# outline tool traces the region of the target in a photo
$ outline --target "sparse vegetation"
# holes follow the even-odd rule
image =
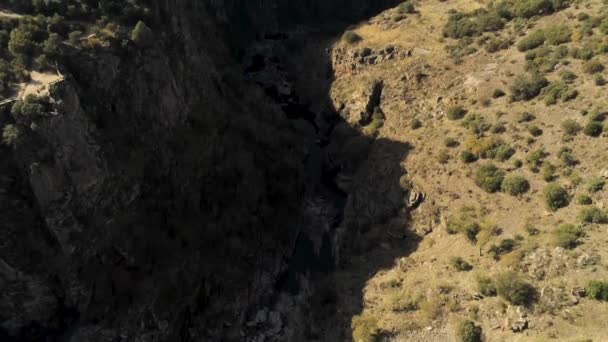
[[[352,318],[351,324],[352,334],[354,342],[377,342],[379,338],[378,318],[363,314],[361,315],[357,315]]]
[[[342,40],[347,43],[350,44],[354,44],[362,40],[362,39],[363,38],[353,31],[346,31],[342,36]]]
[[[591,179],[590,179],[588,183],[586,188],[588,192],[593,193],[599,192],[599,191],[603,190],[604,187],[606,182],[603,178],[599,177],[595,177]]]
[[[572,119],[567,119],[562,122],[561,126],[564,131],[565,134],[572,135],[572,136],[576,135],[582,130],[582,126],[576,121]]]
[[[517,305],[528,305],[534,302],[536,293],[536,291],[533,286],[523,280],[514,272],[510,271],[500,274],[496,277],[496,286],[497,294],[512,304]]]
[[[447,230],[449,234],[453,234],[460,233],[465,235],[468,240],[472,242],[476,242],[476,237],[479,232],[481,228],[478,222],[477,223],[478,214],[476,209],[472,207],[462,207],[456,215],[450,216],[447,221]]]
[[[466,115],[467,111],[461,106],[455,106],[448,108],[447,115],[448,119],[453,120],[457,120],[461,119]]]
[[[592,199],[589,195],[583,194],[582,194],[578,196],[576,202],[580,205],[589,205],[593,204],[593,200]]]
[[[450,264],[455,270],[460,271],[469,271],[473,269],[473,266],[462,258],[460,257],[454,257],[450,258]]]
[[[585,223],[605,224],[608,223],[608,216],[605,212],[600,209],[596,207],[590,207],[586,207],[582,209],[579,213],[578,217],[577,217],[580,222]]]
[[[496,296],[497,292],[496,287],[494,282],[490,277],[482,276],[478,276],[476,280],[477,280],[478,292],[484,296],[489,297]]]
[[[603,71],[604,69],[604,65],[600,62],[597,60],[590,60],[583,65],[583,71],[589,74],[595,74]]]
[[[571,224],[563,224],[558,227],[554,232],[554,237],[556,245],[563,248],[570,249],[575,248],[578,244],[580,238],[584,236],[584,232],[581,228]]]

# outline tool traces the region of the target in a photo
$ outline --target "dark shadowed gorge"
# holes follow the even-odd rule
[[[26,117],[10,117],[10,106],[4,106],[2,121],[23,127],[17,142],[2,148],[1,184],[0,316],[2,340],[29,341],[323,341],[350,340],[350,318],[361,311],[361,290],[368,274],[393,261],[396,245],[360,266],[355,257],[374,248],[359,246],[358,239],[373,223],[407,216],[399,181],[403,171],[399,164],[407,152],[405,145],[365,135],[345,122],[334,108],[328,94],[333,75],[329,46],[347,27],[394,4],[390,1],[176,1],[152,3],[149,25],[154,33],[154,44],[140,46],[113,38],[97,49],[77,49],[63,45],[65,57],[58,68],[65,79],[48,87],[55,111]],[[336,285],[339,270],[348,270],[350,279]]]

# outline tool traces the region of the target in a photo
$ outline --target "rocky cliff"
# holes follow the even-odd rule
[[[154,46],[144,48],[119,40],[97,50],[73,51],[61,68],[66,80],[50,87],[53,111],[13,119],[27,130],[13,147],[1,147],[0,154],[5,162],[0,170],[1,227],[0,262],[0,335],[8,340],[107,341],[217,341],[322,339],[323,333],[295,324],[275,307],[284,292],[305,302],[317,273],[326,273],[335,267],[344,237],[358,232],[356,211],[371,210],[369,217],[382,219],[399,209],[402,193],[393,191],[401,173],[399,165],[376,169],[376,163],[405,153],[401,147],[372,144],[373,139],[343,123],[327,98],[299,98],[295,91],[298,83],[326,90],[327,84],[310,84],[308,77],[294,77],[289,68],[290,52],[273,36],[300,27],[300,38],[330,23],[352,23],[394,1],[206,1],[166,0],[155,5]],[[251,51],[270,36],[272,43],[271,55],[253,54],[285,70],[279,81],[290,83],[284,94],[257,70],[246,73]],[[387,192],[391,195],[371,208],[365,202],[371,192]],[[335,180],[338,174],[362,185],[356,188],[339,186]],[[320,44],[316,46],[321,66],[330,64]],[[382,152],[367,160],[368,150],[375,148]],[[314,101],[323,112],[312,110],[307,104]]]

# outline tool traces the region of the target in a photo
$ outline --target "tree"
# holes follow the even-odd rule
[[[141,47],[148,47],[154,44],[154,35],[151,29],[143,22],[140,20],[132,31],[130,36],[132,41],[136,44]]]
[[[11,31],[8,47],[9,52],[16,57],[23,56],[31,57],[33,53],[35,48],[35,44],[33,40],[33,35],[31,31],[21,28],[17,28]]]
[[[4,127],[2,134],[2,139],[3,143],[10,146],[14,145],[20,134],[20,133],[19,129],[14,125],[10,124]]]
[[[43,46],[43,51],[48,57],[52,58],[56,57],[59,53],[59,45],[61,44],[61,40],[58,34],[54,33],[51,33],[48,39],[44,41]]]

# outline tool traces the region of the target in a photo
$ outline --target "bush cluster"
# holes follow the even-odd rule
[[[580,222],[585,223],[605,224],[608,223],[608,214],[602,210],[596,207],[584,207],[579,213],[578,217],[577,217]]]
[[[529,77],[521,76],[516,78],[511,86],[511,97],[513,101],[525,101],[530,100],[534,98],[540,94],[543,88],[549,84],[546,78],[539,75],[533,75]]]
[[[464,148],[468,153],[472,154],[475,160],[480,158],[485,159],[495,159],[501,161],[505,161],[511,158],[515,151],[511,146],[507,144],[501,139],[497,137],[483,137],[481,138],[471,137],[464,142]]]
[[[459,233],[464,234],[467,239],[472,242],[476,242],[476,235],[480,232],[481,228],[477,220],[477,210],[472,207],[462,207],[456,215],[448,216],[447,225],[447,232],[450,234],[455,234]]]

